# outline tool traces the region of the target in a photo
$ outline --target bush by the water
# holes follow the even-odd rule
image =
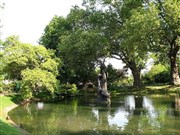
[[[65,96],[75,96],[79,94],[79,90],[77,89],[76,84],[61,84],[58,91],[56,92],[60,95]]]

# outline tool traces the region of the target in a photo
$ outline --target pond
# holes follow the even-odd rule
[[[88,95],[77,98],[67,99],[55,104],[47,103],[38,103],[28,104],[24,106],[20,106],[16,108],[9,113],[11,119],[21,126],[26,130],[33,135],[142,135],[140,134],[147,135],[158,134],[165,135],[175,135],[180,134],[180,98],[176,95],[172,96],[168,95],[161,95],[141,96],[129,95],[112,97],[111,103],[110,105],[100,102],[98,102],[96,96],[91,95]]]

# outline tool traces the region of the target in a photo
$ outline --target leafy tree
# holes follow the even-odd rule
[[[135,1],[131,1],[127,1],[127,5],[122,6],[121,12],[123,12],[123,8],[128,9],[129,13],[127,11],[127,17],[125,17],[125,21],[123,22],[123,26],[121,30],[119,40],[120,44],[119,48],[120,50],[119,52],[117,47],[115,54],[120,57],[119,58],[123,60],[131,70],[134,77],[134,83],[139,82],[139,71],[143,68],[146,61],[147,56],[148,52],[152,51],[157,53],[157,55],[163,56],[163,59],[168,56],[169,56],[171,68],[170,72],[171,80],[171,84],[175,85],[180,83],[179,78],[177,62],[177,54],[179,50],[179,11],[179,1],[170,0],[164,1],[159,0],[150,2],[146,1],[141,1],[140,6],[137,1],[138,6],[135,8],[132,6]],[[130,5],[130,11],[128,8]]]
[[[50,42],[54,41],[54,39],[59,39],[54,42],[57,48],[59,46],[58,50],[64,62],[66,69],[70,69],[69,73],[73,71],[73,72],[77,73],[78,69],[90,69],[87,67],[94,67],[94,63],[99,63],[103,64],[99,67],[104,67],[103,62],[106,57],[110,57],[110,54],[114,56],[118,56],[119,59],[123,60],[132,71],[134,78],[134,86],[141,87],[142,85],[140,78],[140,71],[144,66],[145,60],[144,60],[146,53],[142,52],[145,50],[138,51],[140,47],[136,47],[142,43],[136,43],[131,45],[132,39],[124,38],[132,34],[128,33],[125,37],[122,32],[122,27],[125,22],[131,15],[131,8],[137,8],[142,5],[142,1],[136,1],[130,0],[126,2],[116,1],[108,1],[102,0],[96,1],[92,0],[88,0],[83,2],[85,9],[80,9],[79,7],[75,7],[71,11],[66,20],[67,24],[71,24],[68,30],[64,29],[64,23],[60,22],[55,19],[51,21],[49,25],[46,28],[53,26],[52,31],[45,31],[44,35],[48,35],[48,38],[43,37],[42,36],[41,41],[45,41],[46,39],[51,40]],[[56,28],[61,26],[59,34],[56,29]],[[124,32],[128,31],[126,26]],[[55,36],[57,38],[51,38]],[[124,43],[121,43],[123,39]],[[45,42],[41,44],[47,44]],[[63,28],[64,32],[61,31]],[[53,32],[57,32],[54,34]],[[76,66],[79,65],[80,67]]]
[[[160,47],[162,46],[168,51],[164,53],[168,56],[169,56],[170,62],[170,68],[171,66],[170,75],[170,83],[174,85],[179,85],[180,83],[178,68],[177,59],[177,55],[179,50],[180,44],[180,23],[179,18],[180,20],[180,1],[178,0],[169,0],[163,1],[157,0],[156,3],[159,10],[159,19],[161,24],[159,28],[158,35],[160,40],[158,44]]]
[[[102,36],[100,35],[99,31],[91,29],[93,24],[91,24],[87,21],[92,21],[92,17],[91,16],[90,11],[86,11],[77,7],[75,7],[71,12],[66,19],[64,18],[62,22],[62,17],[54,17],[47,27],[46,27],[44,35],[42,36],[40,41],[43,45],[44,43],[47,47],[49,42],[50,44],[52,41],[54,45],[61,58],[63,59],[64,67],[63,71],[64,70],[72,77],[70,74],[74,73],[74,76],[82,76],[82,72],[83,73],[85,77],[81,79],[82,78],[78,78],[82,81],[86,81],[89,79],[85,80],[83,79],[88,78],[89,78],[88,75],[93,74],[94,70],[94,65],[95,65],[92,61],[96,60],[97,55],[100,55],[100,50],[99,53],[95,54],[96,50],[104,47],[104,45],[100,45],[100,40],[102,40]],[[95,47],[94,44],[98,44]],[[59,29],[56,27],[59,26]],[[52,37],[56,37],[57,38],[52,38]],[[90,26],[88,29],[88,25]],[[54,27],[50,29],[50,27]],[[65,28],[63,27],[68,26]],[[56,39],[56,41],[53,40]],[[48,43],[46,41],[47,39]],[[49,47],[52,48],[54,47]]]
[[[95,65],[100,65],[102,80],[101,82],[103,82],[102,87],[103,90],[107,91],[107,76],[105,64],[105,60],[108,55],[106,38],[103,33],[102,29],[103,21],[104,13],[100,11],[95,11],[91,9],[87,9],[85,10],[77,8],[79,7],[74,7],[76,8],[72,9],[70,14],[68,15],[67,20],[71,22],[73,28],[70,32],[68,36],[67,35],[63,36],[63,40],[61,45],[60,43],[60,50],[65,57],[67,62],[72,65],[74,65],[70,67],[76,70],[74,71],[82,70],[85,76],[90,76],[91,78],[91,74],[86,74],[89,70],[92,74],[95,70]]]
[[[57,77],[64,83],[68,82],[73,83],[84,82],[90,79],[89,75],[92,77],[92,75],[90,75],[92,71],[91,71],[87,69],[85,70],[87,63],[85,60],[80,64],[80,62],[75,63],[76,60],[75,60],[74,56],[78,54],[76,51],[77,48],[71,48],[71,47],[68,43],[67,45],[63,47],[64,43],[61,42],[65,42],[70,39],[70,41],[69,42],[76,38],[77,36],[71,39],[69,38],[73,37],[69,34],[72,32],[72,28],[73,22],[62,17],[55,16],[46,27],[43,35],[40,40],[40,43],[44,45],[46,48],[55,49],[56,51],[56,55],[62,59],[63,63],[63,64],[62,68],[58,69],[61,74],[61,76]],[[91,70],[93,66],[89,66]],[[63,51],[63,50],[66,52],[65,54]],[[67,37],[64,36],[68,35],[67,36]],[[63,48],[65,49],[60,49]],[[74,63],[76,64],[71,64]]]
[[[72,29],[70,23],[65,19],[67,18],[56,16],[53,17],[53,18],[45,28],[44,30],[44,34],[42,36],[39,41],[39,43],[45,46],[45,47],[49,49],[53,49],[57,51],[58,54],[58,46],[61,42],[61,36],[65,35],[66,33],[67,32]]]
[[[144,42],[141,40],[137,38],[137,34],[133,31],[131,32],[135,27],[137,31],[137,25],[130,25],[132,22],[131,16],[133,15],[133,11],[138,9],[143,6],[143,1],[141,0],[136,1],[132,0],[122,1],[106,0],[102,0],[96,1],[90,0],[88,1],[90,5],[91,6],[98,7],[98,6],[102,7],[101,11],[105,14],[102,18],[103,22],[105,22],[101,26],[101,30],[103,31],[105,36],[109,54],[113,57],[122,60],[132,72],[132,73],[134,80],[133,86],[140,88],[142,87],[141,75],[141,71],[144,67],[147,59],[147,51],[146,46],[142,47]],[[131,28],[128,27],[131,26]],[[136,37],[136,39],[133,38]]]
[[[49,93],[48,96],[51,95],[51,97],[56,89],[57,89],[58,85],[57,86],[58,82],[56,79],[56,78],[53,73],[47,71],[39,68],[35,68],[33,69],[29,69],[23,70],[21,74],[22,76],[22,90],[21,88],[22,93],[25,93],[23,96],[27,97],[25,98],[30,98],[39,94],[40,93],[45,93],[45,92]],[[27,92],[28,94],[26,94],[25,92]],[[31,94],[30,95],[29,93],[33,93]],[[28,97],[29,96],[31,97]]]
[[[121,69],[117,69],[113,68],[113,67],[111,64],[107,66],[107,70],[108,76],[107,74],[108,79],[107,77],[108,81],[108,86],[111,87],[113,86],[115,82],[119,82],[118,81],[123,79],[126,78],[127,70],[125,68]]]
[[[137,36],[141,38],[140,41],[145,41],[149,44],[146,45],[148,50],[154,52],[158,55],[162,56],[163,59],[166,60],[168,55],[168,57],[169,57],[171,70],[170,71],[170,83],[174,85],[178,85],[180,82],[178,70],[177,59],[177,54],[179,50],[179,35],[180,31],[179,26],[180,24],[179,19],[180,11],[179,13],[180,5],[180,1],[176,0],[168,0],[166,1],[156,0],[146,4],[145,7],[141,8],[139,12],[138,9],[134,14],[134,18],[139,18],[139,19],[135,21],[131,23],[133,24],[138,24],[138,22],[142,22],[141,24],[139,23],[140,28],[137,27],[137,32],[136,30]]]
[[[38,46],[33,46],[33,45],[20,42],[16,36],[11,36],[4,42],[3,61],[3,66],[4,64],[3,70],[5,74],[6,79],[14,80],[15,81],[19,81],[22,86],[21,92],[22,92],[24,98],[30,98],[35,95],[42,90],[43,91],[49,91],[49,93],[53,93],[57,86],[57,82],[56,77],[58,74],[58,63],[60,63],[59,59],[55,58],[54,51],[50,50],[48,50],[44,47],[40,45]]]
[[[141,71],[145,66],[146,63],[149,56],[148,52],[150,51],[149,41],[149,37],[150,39],[153,34],[154,33],[150,32],[157,28],[158,22],[156,22],[156,18],[152,16],[152,15],[157,12],[155,11],[148,14],[146,13],[147,11],[142,8],[142,5],[139,5],[139,6],[134,9],[131,9],[130,14],[131,12],[131,16],[124,22],[122,29],[120,33],[120,39],[122,39],[120,44],[119,49],[117,52],[117,54],[122,60],[130,69],[132,73],[134,79],[134,83],[133,85],[137,87],[141,87],[142,86],[141,77]],[[151,26],[151,31],[148,29],[146,28],[150,28]],[[150,9],[152,8],[153,10],[153,7],[150,7]],[[146,14],[146,16],[142,15],[145,14]],[[135,1],[130,1],[133,2]],[[142,0],[141,3],[142,4]]]
[[[23,43],[20,42],[17,38],[18,37],[11,36],[13,37],[9,37],[4,43],[5,49],[4,47],[3,56],[3,62],[5,67],[4,68],[4,72],[7,73],[7,78],[10,79],[22,80],[21,71],[27,69],[33,69],[37,67],[41,68],[42,69],[50,71],[55,75],[59,74],[58,73],[57,68],[58,64],[56,63],[56,59],[52,59],[53,57],[55,58],[52,50],[48,50],[42,46],[34,46],[29,44]]]

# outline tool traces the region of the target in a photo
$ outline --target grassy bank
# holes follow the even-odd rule
[[[14,126],[13,126],[11,121],[10,120],[6,120],[7,112],[11,110],[13,108],[17,106],[11,99],[12,99],[12,97],[0,95],[0,135],[20,135],[22,134],[20,130]]]
[[[112,90],[111,93],[113,95],[129,94],[142,94],[146,95],[151,94],[167,94],[176,93],[180,93],[180,86],[164,85],[152,85],[150,86],[144,86],[142,89],[138,90],[140,89],[136,89],[132,87],[122,87],[116,90]]]

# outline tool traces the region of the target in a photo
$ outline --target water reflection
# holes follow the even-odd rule
[[[38,102],[37,105],[37,109],[41,110],[42,109],[44,108],[44,103],[42,102]]]
[[[175,109],[180,112],[180,95],[179,94],[175,96]]]
[[[109,125],[112,127],[117,127],[117,129],[119,129],[123,130],[125,126],[128,122],[128,117],[126,117],[130,114],[126,111],[124,110],[126,109],[119,108],[119,111],[118,109],[114,116],[109,115],[108,118]]]
[[[89,134],[98,135],[131,134],[180,134],[179,126],[180,122],[180,99],[179,95],[173,96],[157,96],[159,95],[151,96],[139,96],[130,95],[117,97],[112,98],[111,106],[107,107],[107,105],[96,101],[96,97],[91,96],[87,97],[76,98],[71,100],[65,100],[60,103],[56,104],[46,104],[40,103],[28,105],[24,107],[17,107],[14,111],[10,112],[11,117],[17,124],[22,123],[24,128],[30,132],[34,135],[42,134],[61,135],[78,134],[91,135]]]
[[[152,126],[159,126],[159,125],[156,119],[158,116],[157,112],[156,112],[152,102],[149,98],[141,96],[134,96],[130,95],[132,96],[127,96],[124,101],[124,107],[122,106],[118,108],[114,115],[109,115],[108,118],[109,124],[111,127],[115,126],[119,129],[124,130],[125,126],[127,126],[129,122],[131,119],[130,117],[133,115],[144,115],[150,120],[148,120]]]
[[[173,116],[180,117],[180,96],[178,93],[175,97],[175,101],[172,103],[172,107],[174,108],[168,110],[168,115]]]

